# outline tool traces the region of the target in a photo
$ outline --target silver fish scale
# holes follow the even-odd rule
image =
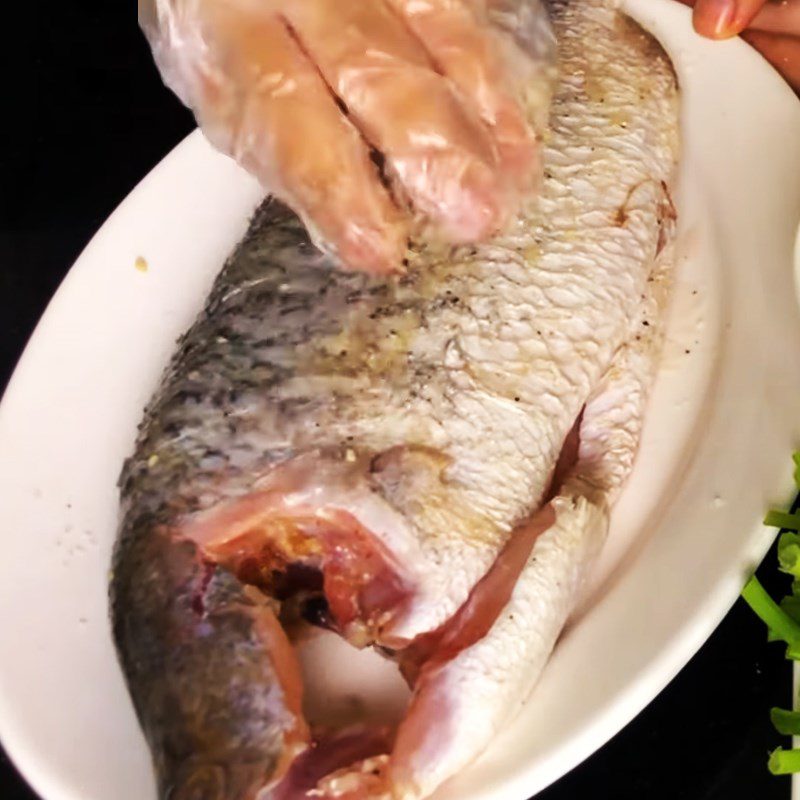
[[[568,3],[553,2],[562,76],[544,152],[545,175],[541,192],[503,234],[485,246],[447,251],[422,246],[413,253],[405,277],[386,280],[336,271],[313,249],[297,218],[277,203],[266,202],[218,279],[203,314],[185,337],[146,416],[137,447],[122,476],[123,495],[139,509],[168,516],[204,508],[247,492],[268,467],[300,453],[318,450],[321,458],[344,459],[349,452],[376,454],[398,445],[421,445],[443,452],[450,464],[413,503],[402,493],[385,497],[414,530],[430,570],[443,570],[442,591],[449,599],[436,614],[446,618],[492,561],[512,527],[535,507],[545,490],[565,436],[640,313],[644,288],[671,212],[667,191],[677,154],[677,133],[672,123],[676,99],[673,71],[663,53],[633,25],[595,1],[575,19]],[[610,45],[610,27],[623,32],[629,46]]]

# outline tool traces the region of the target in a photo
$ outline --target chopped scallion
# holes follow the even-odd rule
[[[755,613],[764,621],[778,639],[790,644],[800,644],[800,626],[774,602],[755,576],[751,576],[747,583],[742,591],[742,596]]]
[[[770,510],[766,515],[764,519],[764,525],[772,527],[794,531],[800,531],[800,513],[793,514],[774,510]]]
[[[796,622],[800,625],[800,597],[789,595],[782,599],[779,604],[780,608]]]
[[[786,735],[800,735],[800,712],[796,711],[791,711],[779,708],[772,708],[770,712],[770,717],[773,725],[779,733]]]
[[[789,511],[770,510],[763,519],[765,525],[782,531],[777,543],[777,551],[780,570],[792,576],[791,592],[777,604],[753,574],[742,591],[742,597],[767,626],[768,641],[783,641],[786,645],[786,658],[800,662],[800,495],[798,495]],[[785,750],[779,747],[769,755],[768,769],[772,774],[779,775],[800,773],[800,748]],[[788,736],[800,736],[800,710],[795,711],[773,708],[770,713],[772,723],[779,733]],[[800,491],[800,450],[792,454],[794,465],[794,481]]]
[[[793,643],[789,643],[787,646],[785,656],[787,659],[795,661],[800,661],[800,642]]]
[[[800,772],[800,749],[785,750],[779,747],[770,754],[768,765],[770,772],[775,775],[779,775],[790,774]]]

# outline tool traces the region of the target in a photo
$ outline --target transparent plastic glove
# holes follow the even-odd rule
[[[318,245],[352,268],[386,273],[400,268],[409,235],[425,225],[453,243],[475,242],[497,231],[535,180],[538,171],[535,127],[547,105],[553,41],[540,0],[139,0],[139,18],[166,82],[193,112],[214,146],[232,156],[300,214]]]

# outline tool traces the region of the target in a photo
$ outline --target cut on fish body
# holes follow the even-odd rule
[[[145,418],[121,479],[123,514],[112,584],[114,632],[134,703],[154,755],[161,798],[374,797],[422,797],[480,753],[539,675],[606,533],[608,508],[630,468],[636,450],[662,305],[652,292],[665,281],[674,217],[670,194],[677,155],[677,89],[670,63],[655,41],[604,0],[554,0],[549,6],[558,43],[559,79],[553,99],[540,192],[500,236],[483,246],[453,250],[419,245],[403,277],[383,278],[337,271],[311,244],[299,221],[282,205],[266,201],[216,282],[204,311],[183,339]],[[336,631],[357,646],[375,645],[399,660],[415,689],[408,715],[385,753],[368,752],[348,739],[346,753],[362,752],[355,765],[337,760],[304,721],[287,617],[290,613]],[[292,784],[299,774],[317,776],[322,752],[329,772],[311,789]],[[579,433],[575,463],[558,457],[571,450],[573,429]],[[486,726],[467,722],[486,713]]]

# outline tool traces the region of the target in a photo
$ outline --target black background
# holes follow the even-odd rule
[[[0,386],[4,386],[26,341],[65,272],[106,217],[144,175],[194,126],[191,117],[161,84],[132,12],[121,3],[32,3],[14,4],[26,18],[6,25],[0,55],[3,76],[0,163]],[[539,796],[543,800],[572,800],[579,797],[621,800],[672,800],[789,799],[789,779],[771,777],[766,770],[767,752],[782,741],[768,723],[769,706],[790,704],[791,669],[779,645],[766,645],[764,629],[740,600],[702,650],[672,683],[637,719],[590,759]],[[9,800],[33,800],[35,796],[0,753],[0,796]],[[787,587],[776,571],[773,552],[760,572],[763,581],[776,592]],[[591,680],[591,663],[586,664],[586,680]]]

